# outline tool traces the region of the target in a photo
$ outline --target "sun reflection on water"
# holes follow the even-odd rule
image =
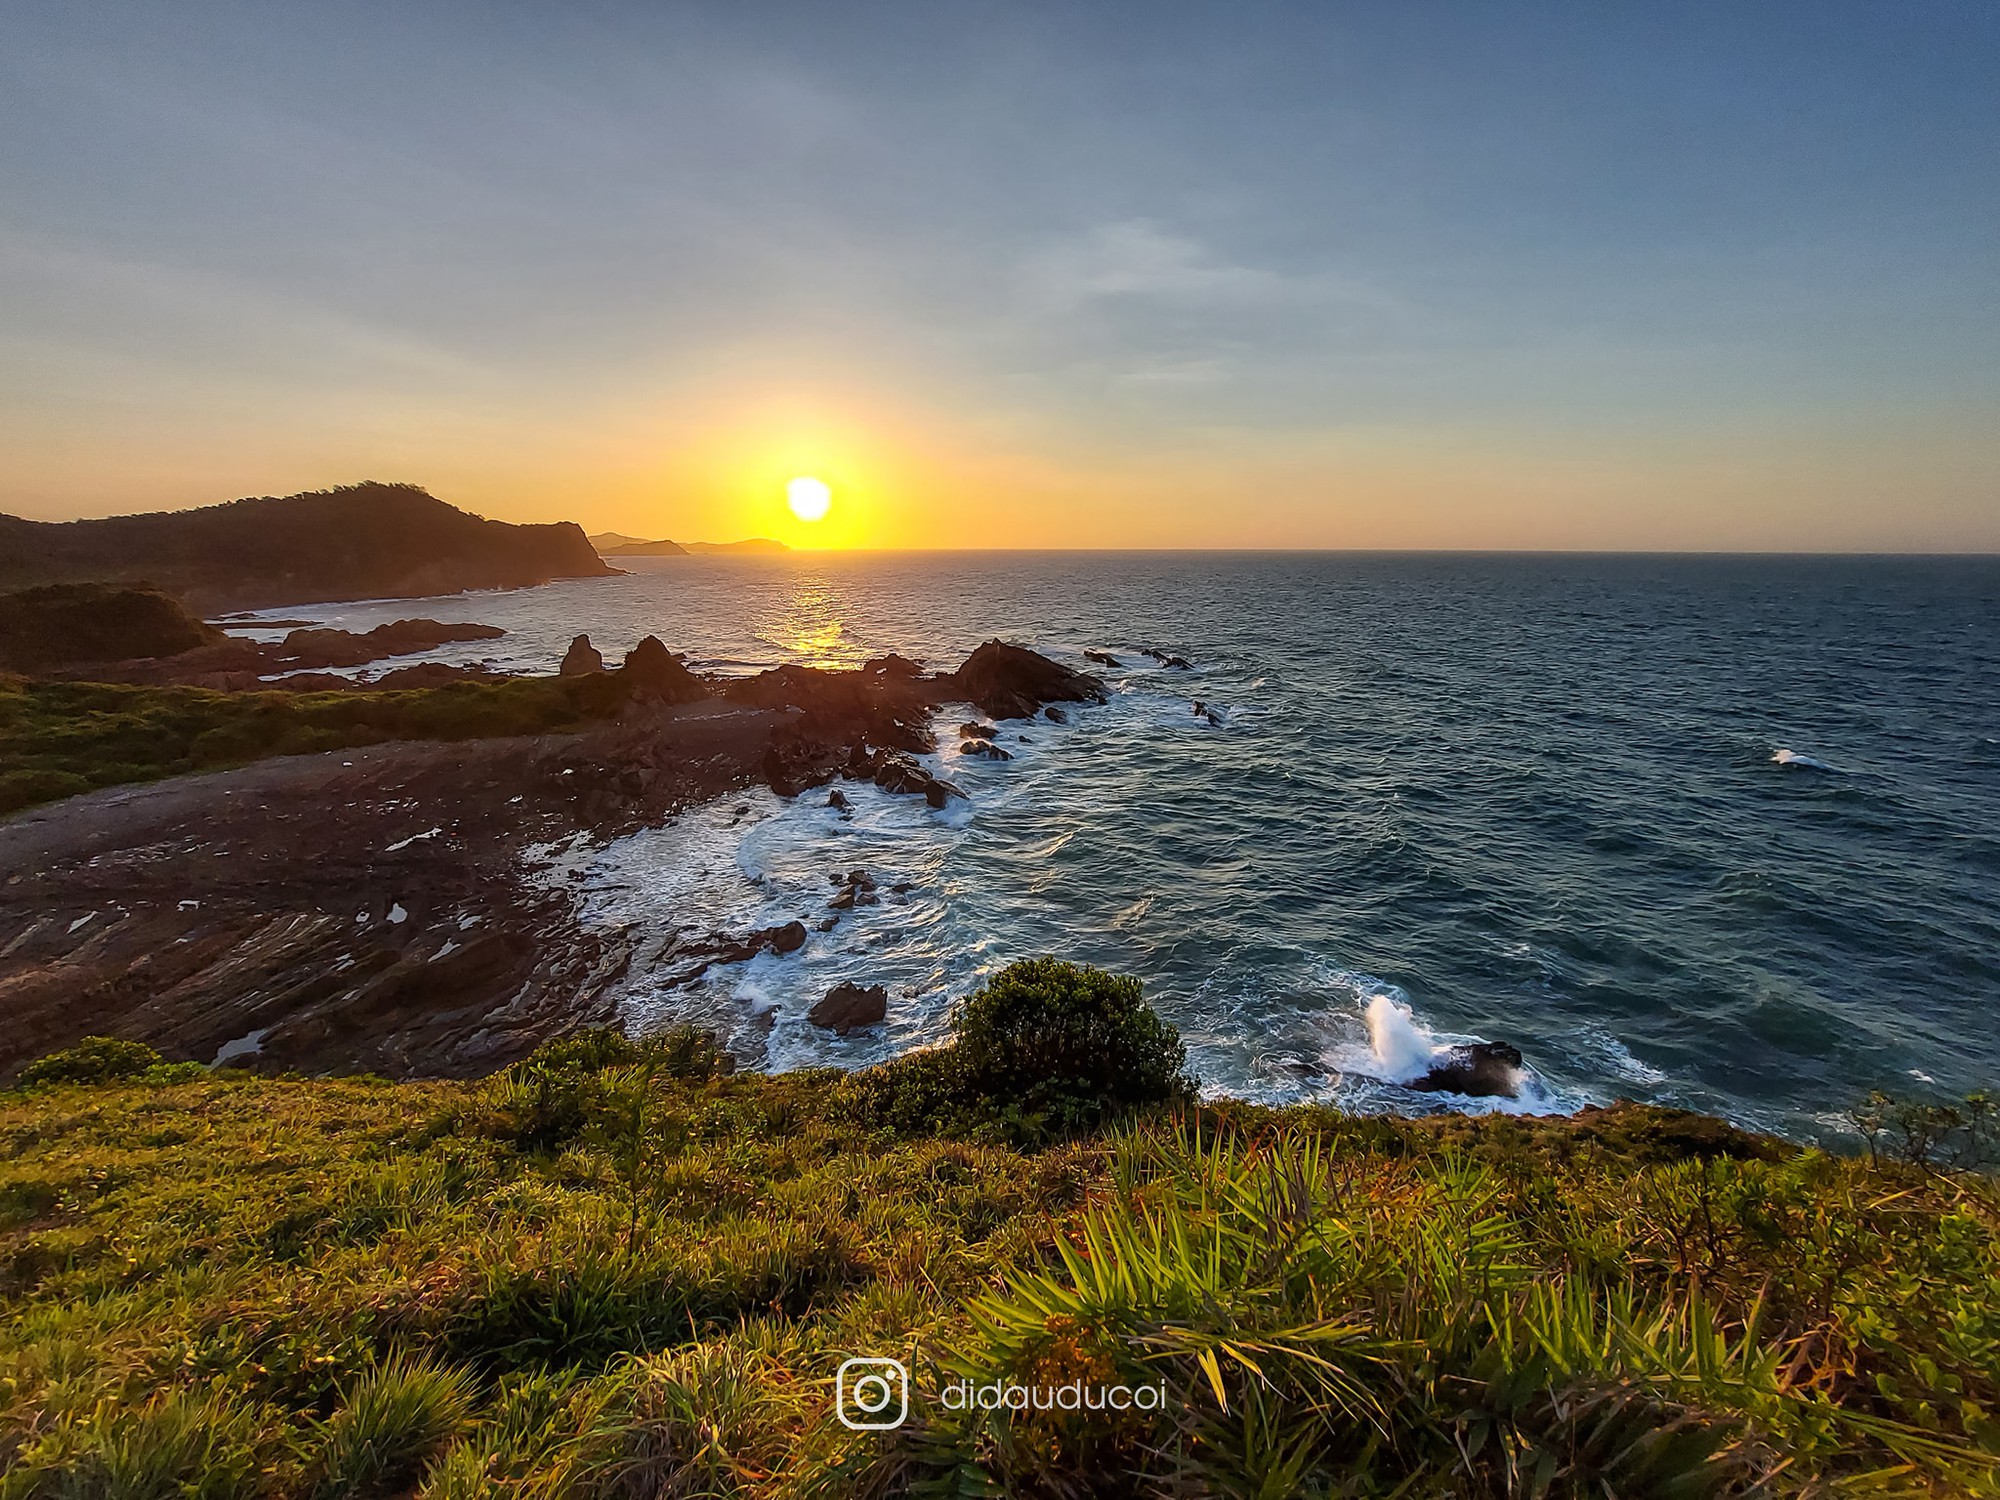
[[[837,592],[824,575],[802,574],[795,582],[789,596],[780,608],[755,623],[755,636],[780,650],[787,660],[814,667],[851,667],[859,664],[867,654],[862,644],[848,637]]]

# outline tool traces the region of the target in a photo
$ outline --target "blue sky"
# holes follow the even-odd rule
[[[1403,4],[169,5],[13,5],[0,73],[0,508],[45,518],[187,504],[375,477],[412,479],[484,513],[689,534],[750,526],[780,469],[823,469],[853,501],[843,541],[913,543],[2000,548],[2000,10],[1989,4],[1671,6]]]

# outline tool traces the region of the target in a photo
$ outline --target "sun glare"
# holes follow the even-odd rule
[[[786,484],[787,502],[794,515],[804,522],[816,522],[824,518],[830,509],[832,494],[829,486],[817,478],[801,476],[792,479]]]

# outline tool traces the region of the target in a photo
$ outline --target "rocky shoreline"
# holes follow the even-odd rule
[[[963,793],[917,759],[937,748],[929,724],[938,708],[964,702],[997,720],[1103,698],[1099,681],[1020,647],[989,641],[947,674],[891,655],[849,673],[785,666],[745,679],[701,679],[651,637],[605,676],[623,702],[617,718],[575,734],[380,745],[263,761],[241,769],[96,792],[28,812],[0,825],[0,942],[0,1077],[89,1033],[131,1036],[173,1058],[306,1072],[370,1072],[392,1077],[475,1076],[514,1061],[556,1033],[613,1019],[613,990],[633,955],[629,939],[585,930],[569,892],[531,879],[531,850],[580,835],[602,842],[761,782],[785,797],[855,778],[941,806]],[[687,951],[694,972],[803,938],[804,933],[715,934]],[[570,670],[587,674],[598,655],[584,640]]]

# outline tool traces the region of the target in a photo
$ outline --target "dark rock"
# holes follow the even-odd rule
[[[791,730],[774,735],[764,754],[761,770],[768,786],[781,796],[794,797],[811,787],[823,785],[850,768],[851,752],[848,747],[837,745]]]
[[[978,647],[952,677],[957,689],[982,712],[995,719],[1032,717],[1049,702],[1103,702],[1106,692],[1098,679],[1064,666],[1029,649],[992,639]]]
[[[452,643],[497,638],[507,633],[502,628],[472,623],[446,623],[424,618],[394,620],[359,634],[336,628],[294,628],[273,651],[278,658],[292,665],[311,668],[360,666],[387,656],[415,654]]]
[[[866,661],[861,669],[864,674],[914,680],[922,676],[924,669],[922,664],[903,657],[898,654],[892,653],[887,656]]]
[[[1141,649],[1140,653],[1154,660],[1164,667],[1174,670],[1192,670],[1192,663],[1183,657],[1149,647]]]
[[[936,748],[930,722],[933,705],[930,685],[892,673],[840,672],[788,665],[725,684],[722,691],[731,700],[763,708],[797,710],[795,733],[804,739],[857,751],[875,747],[926,753]]]
[[[864,870],[856,869],[849,872],[846,877],[835,876],[831,878],[840,889],[829,902],[829,909],[848,910],[858,906],[876,904],[879,900],[875,880]]]
[[[1043,715],[1046,719],[1058,724],[1067,724],[1069,720],[1067,712],[1061,708],[1051,705],[1044,708]]]
[[[976,757],[1000,761],[1011,760],[1012,753],[988,741],[982,740],[967,740],[960,743],[959,752],[961,756]]]
[[[841,790],[835,788],[829,792],[826,805],[844,814],[851,812],[851,802]]]
[[[501,675],[479,666],[455,666],[440,662],[427,662],[390,670],[366,686],[373,689],[392,690],[431,688],[466,681],[501,681]]]
[[[831,989],[808,1013],[808,1020],[814,1025],[835,1031],[844,1036],[857,1029],[878,1024],[886,1019],[888,993],[884,985],[863,986],[852,982],[842,982]]]
[[[1474,1097],[1517,1097],[1522,1078],[1523,1060],[1518,1048],[1502,1043],[1479,1042],[1452,1048],[1422,1077],[1404,1086],[1422,1092],[1448,1092]]]
[[[579,634],[571,643],[559,667],[559,676],[574,676],[605,671],[603,655],[592,645],[588,634]]]
[[[807,930],[803,922],[796,920],[766,929],[759,935],[774,953],[790,954],[802,947],[807,939]]]
[[[636,690],[644,691],[669,704],[691,702],[708,696],[708,690],[664,645],[657,637],[648,635],[624,658],[621,670]]]
[[[1122,669],[1122,664],[1119,659],[1107,652],[1091,650],[1086,650],[1083,654],[1086,660],[1113,670]]]
[[[974,722],[960,724],[958,734],[961,739],[969,738],[992,739],[997,733],[996,726]]]
[[[963,792],[951,784],[932,775],[908,755],[898,752],[887,752],[873,758],[871,778],[875,784],[892,793],[915,793],[923,795],[932,808],[943,808],[951,797],[964,797]]]

